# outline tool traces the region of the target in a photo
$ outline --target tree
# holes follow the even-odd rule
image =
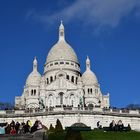
[[[131,104],[127,105],[126,109],[136,110],[140,110],[140,104]]]
[[[0,102],[0,110],[11,110],[15,107],[10,103],[4,102]]]
[[[55,129],[52,124],[50,124],[49,131],[50,132],[54,132],[55,130]]]
[[[61,123],[59,119],[57,119],[55,128],[55,132],[63,132],[63,128]]]

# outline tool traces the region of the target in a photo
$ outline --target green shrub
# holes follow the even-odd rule
[[[50,124],[49,131],[50,132],[55,132],[55,129],[52,124]]]
[[[63,128],[61,123],[59,119],[57,119],[55,128],[55,132],[63,132]]]

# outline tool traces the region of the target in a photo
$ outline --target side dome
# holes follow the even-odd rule
[[[90,70],[86,70],[83,74],[82,76],[82,80],[84,85],[93,85],[98,84],[98,81],[95,74]]]
[[[82,76],[82,80],[84,85],[93,85],[98,84],[98,81],[95,74],[91,71],[90,66],[90,61],[89,57],[87,57],[86,62],[86,70],[83,74]]]
[[[39,85],[41,80],[41,76],[39,72],[37,71],[32,71],[29,75],[26,81],[26,85],[40,86]]]
[[[78,63],[79,63],[77,57],[76,53],[74,51],[70,45],[65,41],[65,37],[64,26],[61,20],[61,23],[59,27],[59,39],[57,43],[53,46],[49,52],[46,60],[46,64],[50,62],[57,61],[65,60],[68,61],[72,61]]]
[[[78,63],[78,60],[76,54],[72,48],[68,43],[65,42],[67,41],[58,41],[51,49],[48,54],[46,61],[46,63],[48,63],[54,61],[60,61],[58,60],[62,61],[60,60],[72,61]]]
[[[28,85],[39,86],[39,85],[41,81],[41,75],[37,70],[37,64],[38,66],[37,62],[36,57],[33,62],[33,70],[29,75],[26,81],[26,85]]]

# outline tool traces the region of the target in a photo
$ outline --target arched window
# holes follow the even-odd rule
[[[74,94],[71,94],[70,97],[70,105],[73,106],[74,104]]]
[[[51,75],[50,80],[50,82],[53,82],[53,77]]]
[[[49,106],[53,106],[53,98],[52,94],[50,94],[48,100],[48,104]]]
[[[97,94],[98,93],[98,89],[95,89],[95,93]]]
[[[75,83],[74,82],[74,76],[71,77],[71,82]]]
[[[69,75],[68,76],[67,74],[66,79],[69,80]]]
[[[92,87],[90,90],[90,93],[92,93]]]
[[[36,90],[34,88],[34,97],[36,94]]]
[[[89,92],[89,87],[88,89],[88,94]]]
[[[77,85],[78,78],[77,76],[76,79],[76,83]]]
[[[49,84],[49,79],[47,77],[47,84]]]
[[[31,91],[31,96],[33,96],[33,88]]]
[[[59,93],[60,99],[60,105],[63,105],[63,92],[61,92]]]

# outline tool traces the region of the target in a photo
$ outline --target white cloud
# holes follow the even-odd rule
[[[36,13],[31,15],[30,16],[35,18],[40,21],[46,24],[50,24],[54,23],[59,20],[62,19],[66,22],[80,21],[83,24],[87,24],[92,26],[95,27],[95,26],[99,28],[106,26],[113,28],[117,26],[120,23],[121,19],[137,9],[140,9],[140,0],[78,0],[68,7],[65,8],[60,11],[55,12],[52,14],[48,14],[40,15]]]

